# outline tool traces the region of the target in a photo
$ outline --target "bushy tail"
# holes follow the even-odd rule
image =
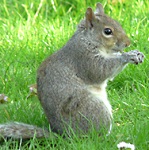
[[[14,123],[0,124],[0,141],[2,141],[4,139],[8,139],[10,138],[16,140],[21,139],[25,140],[30,139],[34,137],[38,138],[49,137],[49,133],[48,130],[45,130],[36,126],[26,124],[17,122],[12,122]]]

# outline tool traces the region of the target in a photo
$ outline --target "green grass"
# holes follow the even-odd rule
[[[0,104],[0,123],[11,121],[18,121],[47,127],[49,126],[37,97],[33,97],[29,99],[26,98],[29,91],[28,86],[36,82],[36,71],[41,62],[55,51],[63,46],[73,34],[80,19],[84,17],[85,10],[88,6],[95,7],[96,0],[84,1],[75,0],[73,1],[68,0],[64,1],[60,0],[53,0],[49,1],[45,0],[19,0],[1,0],[0,3],[0,71],[0,93],[5,93],[10,99],[9,103],[5,104]],[[131,46],[126,50],[138,49],[144,53],[146,57],[144,63],[138,66],[130,65],[121,73],[117,76],[113,82],[109,82],[108,91],[109,98],[113,108],[113,112],[114,120],[112,132],[108,137],[98,137],[98,133],[94,132],[83,139],[76,137],[68,139],[64,139],[57,135],[56,139],[51,132],[51,138],[40,141],[33,139],[25,143],[8,141],[1,145],[0,149],[33,149],[55,149],[92,150],[96,149],[105,150],[117,150],[116,146],[119,142],[123,141],[134,144],[138,150],[148,150],[149,148],[149,95],[149,69],[148,65],[149,61],[149,33],[149,10],[148,12],[149,4],[148,0],[127,0],[123,3],[110,3],[105,0],[99,1],[104,5],[106,13],[121,23],[131,40]]]

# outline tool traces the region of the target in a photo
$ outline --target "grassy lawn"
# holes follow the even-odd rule
[[[4,104],[0,104],[0,123],[11,121],[17,121],[36,125],[42,127],[49,127],[48,123],[42,109],[36,96],[26,99],[29,92],[29,85],[30,85],[36,82],[36,71],[41,62],[55,51],[62,47],[74,33],[77,25],[82,17],[83,18],[87,7],[90,6],[94,8],[97,1],[93,0],[84,1],[74,0],[75,1],[67,0],[49,0],[1,0],[0,3],[0,93],[5,93],[9,98],[9,102]],[[123,2],[112,2],[104,0],[99,0],[104,6],[105,12],[113,18],[119,21],[131,40],[131,46],[125,50],[127,51],[137,49],[144,53],[146,57],[144,63],[137,66],[135,65],[130,65],[121,73],[115,78],[113,82],[109,82],[108,89],[108,96],[113,108],[113,115],[114,117],[112,133],[107,137],[99,137],[97,133],[94,131],[85,138],[73,137],[74,138],[64,139],[56,134],[57,138],[54,137],[52,132],[50,138],[41,140],[33,139],[24,143],[21,141],[8,141],[0,145],[0,149],[4,150],[13,149],[27,149],[31,150],[36,149],[75,150],[116,150],[117,144],[122,141],[134,144],[137,150],[149,150],[149,64],[149,0],[123,0]]]

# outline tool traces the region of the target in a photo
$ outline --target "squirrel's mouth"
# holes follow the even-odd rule
[[[125,48],[114,48],[111,50],[115,53],[122,53],[124,49]]]

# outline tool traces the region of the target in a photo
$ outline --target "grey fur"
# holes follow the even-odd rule
[[[44,110],[51,127],[51,130],[60,134],[66,132],[70,135],[69,129],[71,128],[75,133],[84,134],[88,133],[93,126],[97,132],[101,133],[101,129],[103,128],[110,133],[112,121],[112,111],[111,106],[107,98],[106,87],[107,82],[115,77],[129,63],[137,64],[142,62],[144,57],[142,53],[136,50],[124,53],[122,50],[130,44],[129,39],[122,28],[119,23],[104,14],[103,6],[98,2],[96,8],[95,14],[90,7],[87,9],[85,19],[81,21],[76,32],[66,44],[65,46],[45,60],[40,66],[37,73],[37,91],[39,99]],[[13,132],[15,134],[14,130],[3,130],[5,126],[0,126],[0,133],[5,137],[10,136],[9,132]],[[14,124],[21,133],[12,137],[17,138],[23,137],[26,133],[23,134],[19,129],[25,127],[24,125]],[[109,35],[105,33],[104,28],[112,29],[112,34]],[[26,128],[30,131],[33,131],[34,127],[26,125]],[[43,135],[43,130],[39,129],[39,135]],[[38,132],[38,127],[34,130]],[[30,138],[32,137],[29,133]],[[24,131],[28,133],[25,129]]]
[[[71,39],[67,42],[65,46],[44,61],[41,65],[38,70],[37,81],[37,92],[40,100],[50,124],[53,131],[60,133],[63,133],[65,130],[65,124],[70,125],[76,132],[76,124],[80,130],[86,133],[90,128],[90,124],[89,120],[92,122],[96,130],[99,131],[102,125],[108,129],[109,129],[111,124],[112,114],[111,110],[108,110],[106,105],[105,105],[104,101],[108,101],[106,95],[105,91],[105,87],[102,87],[107,81],[115,76],[124,68],[126,64],[131,63],[140,63],[143,59],[143,54],[137,51],[133,51],[125,53],[117,53],[122,51],[124,47],[129,46],[130,42],[128,38],[120,25],[115,21],[106,15],[105,15],[101,4],[98,3],[95,14],[93,12],[91,8],[88,8],[86,12],[86,17],[78,26],[77,30]],[[111,28],[114,33],[111,35],[103,35],[104,28]],[[98,96],[95,91],[102,92],[105,94],[102,97]]]

